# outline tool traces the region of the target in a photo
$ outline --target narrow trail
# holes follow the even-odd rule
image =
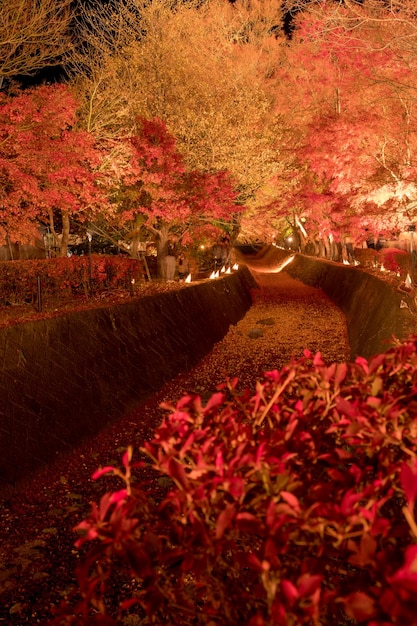
[[[51,607],[58,604],[75,583],[74,573],[79,556],[74,548],[75,535],[72,528],[90,513],[90,501],[98,501],[107,487],[102,481],[92,481],[90,477],[99,465],[119,465],[121,456],[127,445],[133,445],[136,450],[150,437],[164,415],[160,406],[161,401],[175,402],[186,393],[197,392],[205,402],[227,376],[237,376],[240,382],[238,388],[253,387],[264,371],[280,368],[293,357],[300,356],[306,347],[313,353],[320,351],[326,362],[349,360],[346,322],[342,313],[323,292],[291,278],[285,273],[266,273],[251,269],[260,288],[253,290],[254,304],[241,321],[230,328],[227,334],[195,368],[169,382],[156,394],[137,407],[135,411],[110,426],[93,439],[57,460],[56,464],[38,474],[22,488],[21,493],[0,505],[0,622],[10,625],[43,624],[51,617]],[[145,482],[156,497],[161,488],[160,479],[143,471],[139,479]]]
[[[278,369],[295,357],[301,356],[305,348],[314,353],[320,352],[326,362],[341,362],[349,359],[350,353],[348,342],[346,320],[343,314],[321,290],[307,286],[283,272],[277,274],[256,272],[252,269],[252,273],[260,288],[253,291],[254,304],[244,317],[236,326],[232,326],[224,339],[214,347],[208,358],[210,362],[214,357],[221,365],[221,374],[237,375],[243,385],[253,385],[256,379],[269,369]],[[199,364],[198,369],[204,369],[204,361]]]

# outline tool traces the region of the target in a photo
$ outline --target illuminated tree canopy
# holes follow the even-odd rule
[[[103,233],[117,230],[132,243],[144,227],[155,234],[163,223],[172,224],[169,211],[185,205],[194,224],[211,216],[245,240],[269,240],[302,223],[306,237],[363,238],[365,229],[395,233],[417,220],[416,110],[417,76],[417,21],[412,0],[384,2],[378,0],[325,2],[255,0],[184,2],[129,0],[110,0],[98,10],[91,4],[80,5],[72,34],[74,45],[68,58],[68,87],[76,107],[74,121],[67,125],[68,146],[85,137],[98,160],[89,170],[103,199],[98,212],[90,199],[79,193],[69,216],[81,216],[85,223],[94,221]],[[62,2],[53,14],[52,0],[39,0],[45,20],[39,29],[33,12],[24,10],[26,0],[13,4],[1,2],[6,19],[0,30],[0,77],[32,72],[68,52],[70,3]],[[7,127],[14,104],[24,102],[18,84],[4,94],[1,136],[23,147],[25,128],[14,123],[13,132]],[[3,148],[4,208],[7,223],[13,223],[19,176],[13,181],[12,170],[17,158]],[[139,163],[138,154],[150,147],[143,123],[153,125],[157,119],[174,145],[160,144],[158,157],[151,167]],[[50,171],[43,171],[54,138],[44,135],[39,143],[39,178],[49,182],[41,187],[43,207],[53,192]],[[150,188],[156,162],[164,162],[171,164],[168,176]],[[36,210],[30,219],[36,221],[40,205],[26,200],[18,208]],[[292,15],[291,37],[283,28],[283,16]],[[36,97],[44,97],[46,110],[52,94],[46,86]],[[58,181],[56,177],[55,204],[60,204]],[[161,203],[157,194],[172,194]]]

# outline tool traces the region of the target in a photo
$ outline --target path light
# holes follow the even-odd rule
[[[405,280],[405,286],[406,288],[411,289],[412,285],[412,281],[410,276],[408,273]]]
[[[185,280],[185,283],[191,283],[191,274],[188,274],[188,275]]]
[[[238,270],[239,268],[239,267],[237,263],[235,263],[232,268],[234,270]]]
[[[386,271],[384,265],[381,265],[380,270],[381,272],[385,272]]]
[[[215,279],[216,277],[215,273],[213,270],[209,277],[209,279]]]
[[[231,270],[230,266],[229,266],[226,271],[226,274],[231,274]]]
[[[227,270],[226,269],[224,265],[221,269],[221,273],[223,273]]]
[[[354,262],[355,267],[356,266],[360,265],[360,262],[356,260]]]
[[[345,259],[343,259],[343,264],[346,265],[350,265],[349,261]]]

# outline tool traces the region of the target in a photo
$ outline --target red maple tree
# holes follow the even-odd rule
[[[98,176],[97,169],[101,158],[93,137],[88,133],[77,128],[77,102],[67,87],[62,85],[42,86],[8,95],[0,92],[0,175],[1,179],[0,202],[2,206],[2,216],[0,222],[0,238],[9,238],[15,241],[25,241],[37,234],[40,222],[47,223],[51,230],[55,232],[54,215],[59,214],[62,227],[61,254],[66,255],[71,215],[77,215],[77,219],[86,220],[89,209],[105,200],[98,186]]]
[[[363,237],[366,228],[376,233],[402,230],[415,218],[414,204],[417,197],[415,152],[417,147],[414,116],[415,60],[400,35],[405,26],[400,24],[394,34],[390,20],[372,20],[366,13],[366,8],[356,7],[353,14],[348,7],[328,5],[299,15],[294,37],[288,51],[287,62],[282,70],[283,82],[291,93],[291,98],[281,97],[278,101],[281,112],[292,116],[292,132],[288,133],[286,149],[294,155],[287,172],[290,192],[274,201],[281,211],[295,211],[304,216],[309,232],[341,239],[347,233],[359,239]]]
[[[234,189],[232,180],[228,173],[223,171],[207,172],[188,170],[172,136],[161,119],[157,118],[150,120],[138,119],[138,130],[135,136],[127,140],[131,148],[130,166],[121,174],[121,185],[114,197],[113,211],[105,214],[104,219],[124,228],[129,233],[125,236],[132,241],[133,255],[143,228],[154,237],[158,253],[158,266],[163,261],[164,249],[170,233],[174,233],[180,238],[207,221],[222,221],[230,223],[241,208],[236,203],[237,194]]]

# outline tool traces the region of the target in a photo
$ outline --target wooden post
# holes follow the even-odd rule
[[[37,308],[38,312],[42,312],[42,295],[41,278],[39,274],[37,277]]]

